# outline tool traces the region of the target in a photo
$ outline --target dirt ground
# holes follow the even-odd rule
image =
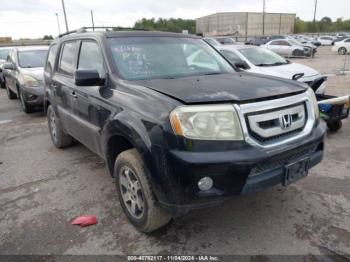
[[[128,223],[118,202],[113,180],[107,173],[101,159],[79,144],[64,150],[58,150],[52,144],[49,136],[46,119],[40,112],[28,115],[21,112],[18,100],[8,100],[5,90],[0,89],[0,254],[38,254],[43,255],[56,254],[90,255],[174,254],[200,254],[221,255],[225,254],[276,255],[316,255],[321,254],[342,256],[350,253],[350,121],[346,120],[341,130],[334,134],[327,134],[325,158],[322,163],[311,170],[308,177],[288,187],[278,186],[256,194],[240,197],[217,207],[196,211],[176,219],[168,226],[156,234],[146,235],[138,232]],[[328,46],[320,50],[315,59],[294,59],[294,61],[314,67],[324,73],[330,74],[327,93],[337,95],[350,94],[350,75],[335,75],[342,66],[343,57],[330,52]],[[82,228],[70,225],[70,221],[77,216],[95,214],[99,220],[98,225],[86,228]]]

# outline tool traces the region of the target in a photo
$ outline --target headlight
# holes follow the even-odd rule
[[[213,140],[243,140],[243,135],[240,122],[236,112],[232,105],[207,105],[203,106],[184,106],[176,108],[170,115],[171,124],[176,135],[183,136],[190,139]]]
[[[320,114],[319,109],[318,102],[315,95],[314,90],[313,92],[312,88],[308,88],[307,92],[312,101],[313,106],[316,119],[317,121],[320,117]]]
[[[39,86],[39,81],[33,77],[29,75],[23,75],[23,83],[25,87],[35,87]]]

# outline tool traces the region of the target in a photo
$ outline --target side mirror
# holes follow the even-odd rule
[[[248,64],[244,61],[239,61],[241,62],[235,62],[234,64],[237,68],[245,70],[250,68]]]
[[[75,85],[80,86],[99,86],[104,84],[104,79],[100,78],[100,76],[97,70],[90,70],[80,69],[75,71]]]
[[[3,67],[3,69],[10,70],[14,70],[15,68],[13,64],[11,63],[5,63]]]

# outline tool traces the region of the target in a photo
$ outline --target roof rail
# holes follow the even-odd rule
[[[105,29],[105,31],[149,31],[148,29],[140,28],[123,27],[117,26],[96,26],[94,27],[82,27],[76,30],[69,31],[59,35],[58,37],[61,38],[61,37],[75,33],[83,33],[90,29],[91,30],[95,31],[95,29]]]

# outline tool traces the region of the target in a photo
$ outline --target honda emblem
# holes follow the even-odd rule
[[[280,127],[283,129],[287,129],[291,127],[292,123],[292,116],[289,114],[285,114],[287,115],[283,115],[280,119]]]

